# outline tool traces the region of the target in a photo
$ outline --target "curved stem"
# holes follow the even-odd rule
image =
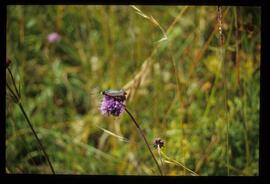
[[[19,98],[20,96],[20,94],[15,83],[15,80],[10,69],[8,68],[7,68],[12,80],[12,82],[16,91],[16,92],[18,96]]]
[[[197,176],[198,176],[200,175],[190,169],[186,167],[186,166],[175,160],[170,158],[165,154],[161,151],[161,155],[165,157],[168,161],[171,161],[176,164],[182,167],[186,170],[192,173]]]
[[[16,103],[19,107],[28,124],[34,135],[44,155],[46,159],[47,160],[51,170],[54,175],[55,173],[55,172],[52,165],[46,152],[43,146],[34,129],[24,109],[22,104],[21,103],[20,98],[20,94],[16,86],[16,84],[13,76],[12,73],[8,67],[9,74],[11,75],[13,86],[14,84],[15,92],[12,90],[10,86],[6,83],[6,85],[8,89],[11,93],[14,98],[14,99]]]
[[[155,162],[161,175],[163,175],[162,171],[152,151],[149,145],[149,143],[148,143],[144,134],[138,123],[137,123],[135,119],[132,115],[127,109],[126,107],[125,110],[129,115],[133,121],[135,125],[139,131],[139,132],[143,138],[143,139],[149,150],[151,154],[151,155]]]
[[[55,172],[52,165],[46,152],[42,144],[35,131],[25,111],[20,101],[18,104],[26,120],[34,135],[41,149],[45,156],[46,160],[47,160],[51,170],[54,175],[55,173]]]
[[[6,85],[8,89],[12,95],[13,98],[16,103],[20,102],[19,101],[18,97],[16,96],[15,91],[14,93],[10,86],[6,83]]]

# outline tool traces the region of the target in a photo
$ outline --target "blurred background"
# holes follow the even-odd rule
[[[46,150],[57,174],[150,175],[158,174],[154,161],[129,116],[125,112],[120,117],[104,116],[98,111],[102,96],[100,92],[107,89],[125,89],[128,94],[127,107],[141,126],[151,144],[156,137],[162,138],[165,142],[162,152],[167,156],[162,167],[165,175],[192,175],[180,163],[200,175],[206,176],[219,175],[258,175],[259,145],[259,118],[260,66],[261,30],[261,9],[257,7],[221,7],[222,16],[218,19],[218,7],[212,6],[65,6],[20,6],[7,6],[7,35],[6,40],[7,56],[12,62],[9,67],[20,90],[22,104]],[[6,173],[51,173],[50,168],[22,113],[6,88]],[[12,84],[10,76],[6,73],[7,83]],[[154,154],[158,157],[158,152],[152,146]],[[220,38],[219,26],[224,37]]]

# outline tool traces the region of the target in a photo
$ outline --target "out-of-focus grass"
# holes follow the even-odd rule
[[[219,52],[219,36],[217,26],[217,7],[179,6],[137,6],[146,16],[153,17],[167,34],[168,39],[157,43],[164,35],[161,29],[151,21],[136,13],[135,9],[129,6],[7,6],[7,55],[12,61],[11,69],[20,85],[23,104],[48,153],[56,172],[72,174],[115,174],[138,175],[157,174],[154,162],[134,126],[126,114],[118,118],[102,116],[98,109],[100,97],[98,91],[110,88],[119,89],[126,85],[130,87],[127,91],[132,95],[127,102],[127,105],[145,131],[147,137],[151,142],[156,136],[165,139],[163,151],[169,157],[201,175],[227,175],[229,167],[229,175],[258,175],[259,139],[260,43],[260,8],[252,7],[223,7],[223,32],[225,37],[224,52],[225,68],[222,68]],[[20,111],[7,95],[6,102],[6,170],[11,173],[51,173],[44,158]],[[167,175],[191,175],[177,164],[166,162],[163,169]],[[58,32],[63,37],[59,43],[48,43],[46,37],[50,32]],[[229,139],[229,147],[226,146],[227,134]],[[132,81],[137,76],[141,77],[137,80]],[[225,162],[229,156],[229,165]],[[225,93],[227,97],[226,103],[224,99]]]

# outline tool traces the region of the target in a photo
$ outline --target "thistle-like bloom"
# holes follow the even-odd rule
[[[110,115],[110,114],[114,116],[118,116],[124,111],[125,107],[124,103],[124,99],[120,99],[110,96],[104,95],[103,99],[101,103],[100,110],[104,115]]]
[[[61,36],[56,32],[52,32],[54,33],[50,33],[47,37],[48,42],[51,43],[57,42],[61,40]]]
[[[164,141],[160,138],[155,138],[153,145],[155,146],[153,147],[157,149],[158,147],[161,148],[164,146]]]

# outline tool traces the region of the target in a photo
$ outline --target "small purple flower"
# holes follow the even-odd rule
[[[114,116],[118,116],[124,111],[125,107],[124,103],[124,99],[120,99],[110,96],[104,95],[103,99],[101,103],[100,110],[104,115],[110,115],[110,114]]]
[[[57,42],[61,40],[61,38],[60,34],[56,33],[58,32],[52,32],[54,33],[50,33],[47,37],[48,42],[51,43]]]

